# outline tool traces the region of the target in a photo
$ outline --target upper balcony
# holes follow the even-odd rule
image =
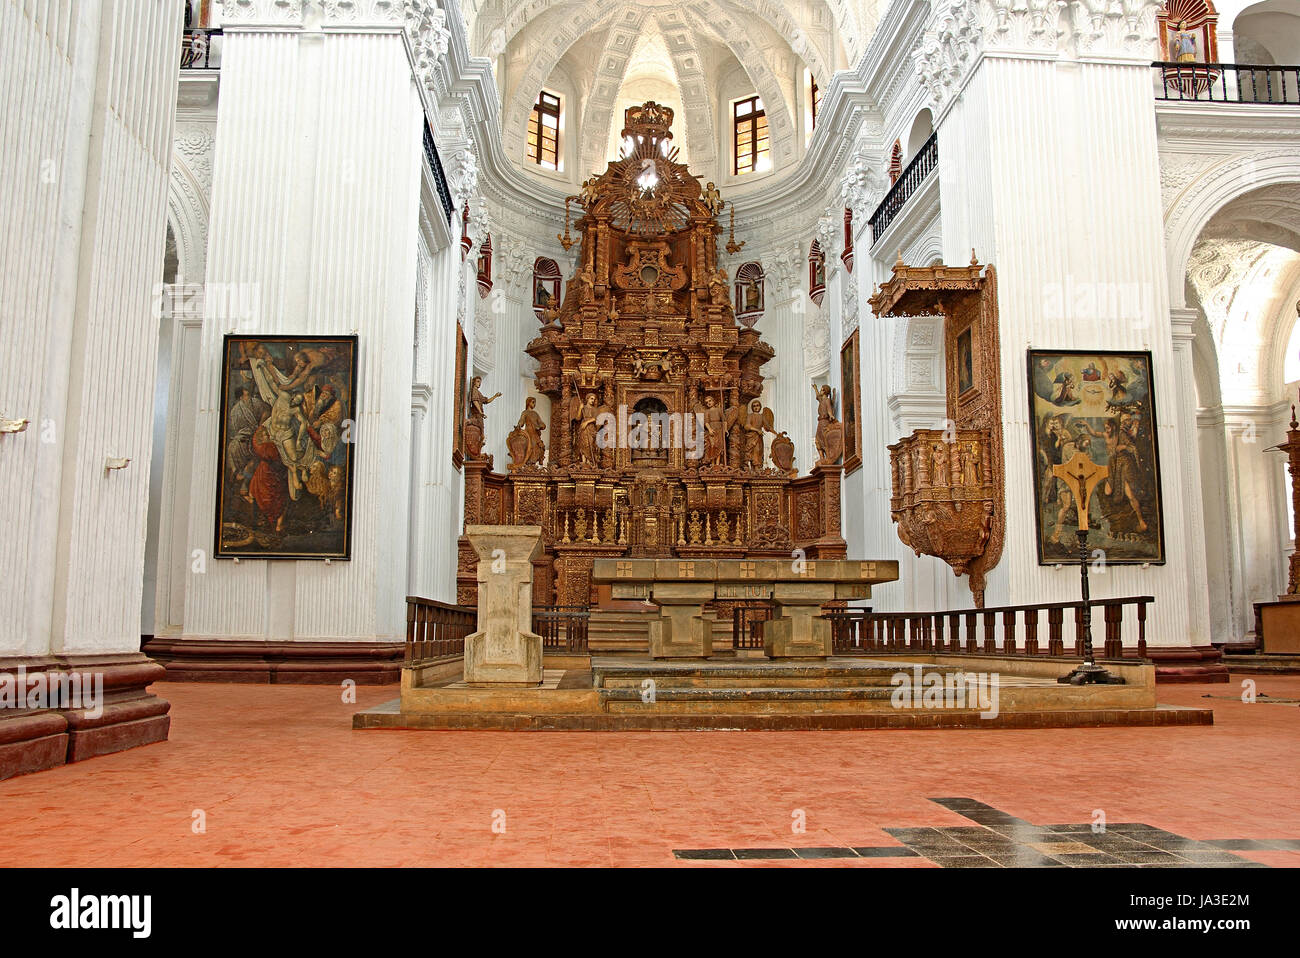
[[[1158,62],[1152,64],[1158,101],[1275,105],[1300,105],[1300,66],[1289,65],[1179,62]]]
[[[222,28],[188,28],[182,33],[180,56],[180,70],[198,70],[219,69],[221,60]]]
[[[879,241],[895,218],[899,214],[937,166],[938,160],[937,132],[930,136],[899,176],[869,219],[873,245]]]

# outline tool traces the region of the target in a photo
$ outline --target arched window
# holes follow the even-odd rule
[[[539,96],[529,116],[526,153],[529,160],[544,168],[558,171],[560,167],[558,146],[561,122],[561,101],[559,96],[543,90],[539,92]]]
[[[826,273],[825,255],[818,241],[814,240],[811,245],[808,258],[809,262],[809,296],[820,307],[825,291]]]
[[[750,262],[741,265],[737,270],[734,283],[735,313],[738,320],[747,327],[752,327],[764,310],[764,273],[759,263]]]
[[[485,236],[479,251],[477,266],[477,284],[480,297],[485,298],[491,290],[493,285],[492,278],[492,242],[490,233]]]
[[[533,309],[540,315],[544,309],[560,309],[560,290],[561,276],[559,268],[554,259],[539,256],[535,261],[533,273]]]

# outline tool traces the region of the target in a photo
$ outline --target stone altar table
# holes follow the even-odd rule
[[[592,580],[611,584],[612,598],[650,601],[660,606],[660,618],[650,625],[650,654],[652,658],[707,658],[712,654],[711,639],[703,624],[704,605],[714,600],[772,600],[777,616],[763,624],[765,651],[769,658],[824,658],[831,655],[831,622],[820,613],[823,605],[830,601],[871,598],[871,585],[898,580],[898,562],[881,560],[703,560],[607,559],[594,562]]]

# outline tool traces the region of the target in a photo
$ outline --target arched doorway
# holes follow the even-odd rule
[[[1187,305],[1196,311],[1193,357],[1198,397],[1198,443],[1206,535],[1206,560],[1214,642],[1228,645],[1253,639],[1253,604],[1274,599],[1285,589],[1287,556],[1294,547],[1285,459],[1271,448],[1282,439],[1296,395],[1288,385],[1288,352],[1298,352],[1289,362],[1290,372],[1300,382],[1300,338],[1296,338],[1296,303],[1300,296],[1300,184],[1274,183],[1241,193],[1225,203],[1204,222],[1187,259],[1184,294]]]

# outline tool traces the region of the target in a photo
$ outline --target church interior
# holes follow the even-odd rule
[[[8,212],[0,274],[0,581],[0,797],[13,824],[41,828],[52,865],[597,865],[823,864],[868,867],[1294,867],[1300,864],[1300,555],[1300,6],[1293,0],[522,0],[0,0],[0,205]],[[0,840],[17,857],[25,827]],[[416,820],[432,786],[441,805]]]

